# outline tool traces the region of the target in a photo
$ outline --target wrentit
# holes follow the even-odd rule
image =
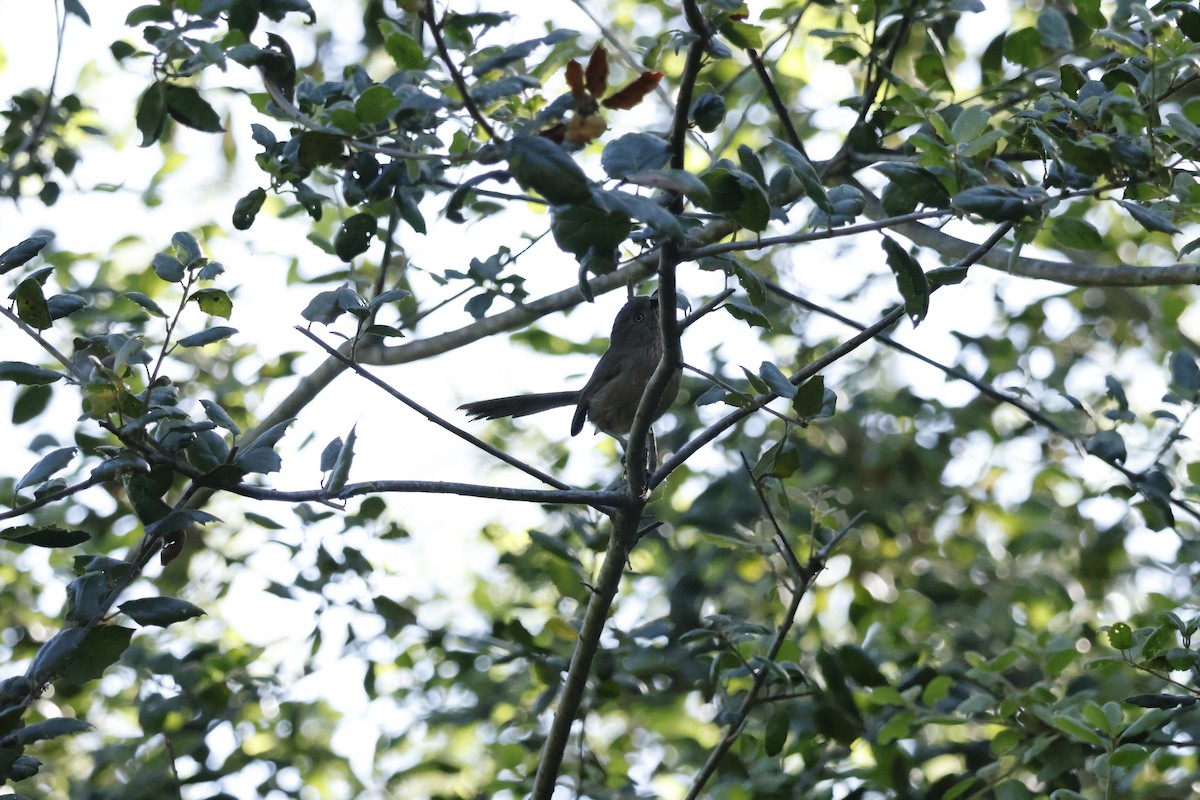
[[[473,402],[460,406],[473,420],[523,416],[570,405],[576,406],[571,429],[572,437],[581,431],[586,417],[601,431],[620,439],[629,432],[641,397],[663,354],[658,317],[659,299],[639,296],[632,298],[619,312],[613,325],[608,349],[600,359],[587,383],[581,390],[520,395]],[[656,409],[654,419],[665,413],[675,399],[680,383],[680,372],[676,371]]]

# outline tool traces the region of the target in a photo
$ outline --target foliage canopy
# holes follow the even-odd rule
[[[1189,442],[1200,385],[1194,329],[1200,220],[1200,13],[1190,4],[1050,0],[1039,7],[925,0],[560,4],[541,21],[499,10],[368,0],[356,6],[300,0],[162,0],[135,7],[95,70],[143,82],[124,133],[97,125],[103,80],[63,93],[63,76],[8,98],[0,143],[0,190],[8,200],[0,273],[11,294],[0,310],[13,438],[37,457],[0,477],[5,626],[0,639],[0,775],[25,797],[496,797],[833,798],[1166,798],[1200,790],[1196,576],[1200,455]],[[636,419],[626,453],[532,420],[491,424],[479,439],[405,377],[423,361],[476,352],[490,338],[546,355],[597,353],[603,343],[555,334],[557,315],[625,289],[679,300],[661,324],[667,352],[640,405],[647,413],[686,354],[684,393],[657,430],[660,461],[647,460],[649,412]],[[219,144],[204,190],[219,196],[220,219],[195,215],[183,231],[130,228],[80,253],[24,223],[22,208],[101,203],[124,187],[85,184],[85,165],[148,147],[164,164],[140,202],[189,208],[171,175],[202,133]],[[391,580],[443,533],[410,525],[419,495],[455,525],[459,497],[484,498],[498,515],[471,540],[489,563],[456,593]],[[355,456],[374,445],[349,419],[331,443],[314,442],[320,398],[337,378],[406,407],[389,474],[365,481]],[[268,240],[294,260],[288,275],[264,278],[212,251],[248,253]],[[249,642],[243,626],[274,614],[304,627],[288,648]],[[454,434],[480,450],[445,480],[430,480],[433,451]],[[302,296],[268,341],[241,334],[238,319],[270,317]],[[92,19],[81,0],[62,0],[59,48]],[[501,506],[522,501],[545,511],[535,525],[506,522]],[[441,371],[461,399],[478,399],[472,372]],[[306,488],[287,489],[280,475],[309,475]],[[486,483],[484,457],[507,465]]]

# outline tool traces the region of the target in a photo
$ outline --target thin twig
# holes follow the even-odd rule
[[[432,3],[423,3],[420,16],[424,20],[434,42],[440,57],[461,96],[462,102],[466,110],[487,135],[489,139],[497,140],[498,136],[471,96],[464,78],[453,62],[442,36],[439,23],[434,19]]]
[[[570,491],[572,487],[470,434],[409,398],[366,369],[361,365],[327,344],[310,331],[300,325],[294,328],[322,348],[330,357],[379,387],[396,399],[416,411],[430,421],[487,453],[559,490]]]
[[[75,364],[44,338],[39,332],[19,318],[19,316],[4,305],[0,304],[0,314],[7,318],[23,332],[31,338],[48,353],[66,368],[76,382],[83,383],[86,379],[82,372],[77,368]]]

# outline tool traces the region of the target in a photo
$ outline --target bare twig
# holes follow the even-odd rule
[[[295,326],[298,331],[322,348],[332,359],[351,369],[427,419],[476,447],[543,482],[560,490],[571,490],[572,487],[495,447],[486,443],[412,400],[363,367],[358,363],[327,344],[309,330],[300,326]]]
[[[0,304],[0,314],[7,318],[23,332],[31,338],[57,361],[65,367],[75,381],[81,383],[85,381],[85,377],[78,369],[74,363],[43,337],[39,332],[19,318],[10,308]]]
[[[494,130],[473,99],[461,73],[455,65],[452,59],[441,34],[440,25],[434,18],[433,13],[432,3],[424,3],[421,8],[420,16],[424,20],[434,42],[440,57],[460,94],[464,106],[470,115],[487,135],[489,139],[497,140],[498,138]]]

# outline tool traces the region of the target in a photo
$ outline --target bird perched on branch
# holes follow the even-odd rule
[[[659,325],[659,302],[657,298],[638,296],[630,300],[617,314],[610,336],[609,347],[600,359],[587,383],[581,390],[518,395],[473,402],[459,406],[475,420],[525,416],[556,408],[575,405],[571,431],[573,437],[582,430],[586,418],[600,430],[620,440],[629,433],[640,400],[663,354],[663,345]],[[655,420],[671,406],[679,389],[680,372],[676,371],[665,391],[654,414]]]

